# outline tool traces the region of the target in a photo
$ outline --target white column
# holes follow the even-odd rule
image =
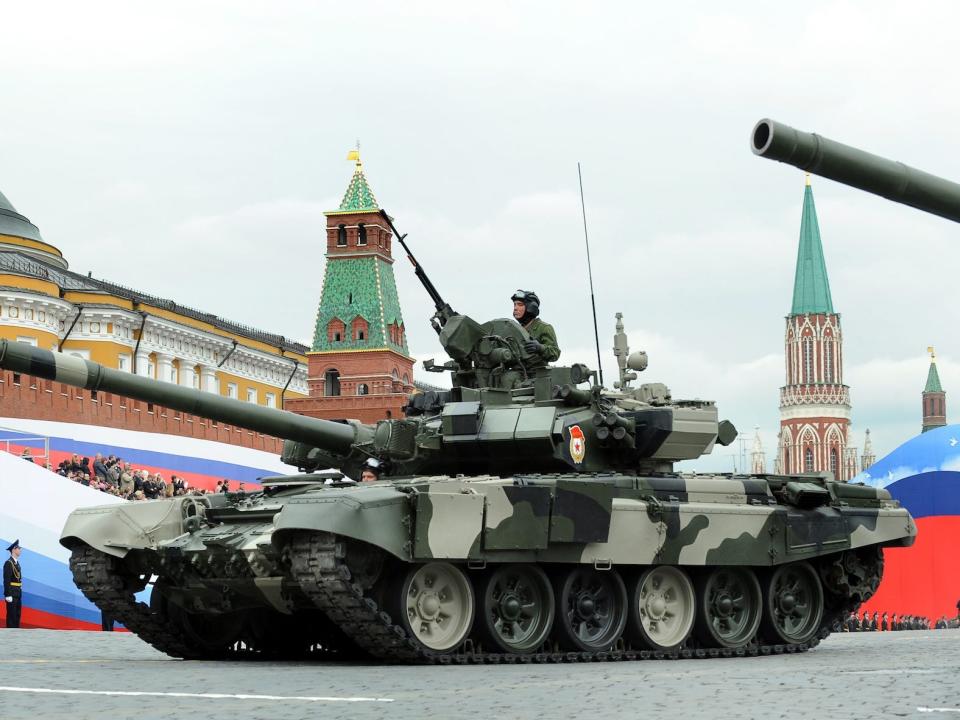
[[[150,361],[148,352],[142,351],[138,351],[136,355],[136,374],[144,377],[149,376],[149,365]]]
[[[200,385],[201,389],[205,391],[219,394],[219,391],[216,368],[214,367],[204,365],[200,367],[200,376],[201,380]]]
[[[172,362],[173,358],[172,355],[156,352],[157,366],[157,379],[166,382],[171,382]]]
[[[193,388],[194,384],[195,370],[192,362],[181,358],[179,362],[179,384],[185,387]]]

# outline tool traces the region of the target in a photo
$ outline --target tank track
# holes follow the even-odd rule
[[[209,658],[210,654],[195,647],[176,626],[154,612],[145,604],[136,600],[126,581],[127,575],[121,571],[116,558],[87,546],[73,550],[69,563],[75,583],[82,593],[104,613],[122,624],[139,637],[160,651],[172,656],[187,659]]]
[[[230,659],[236,660],[303,659],[323,660],[336,659],[355,659],[356,655],[345,649],[318,647],[291,655],[269,647],[259,648],[246,637],[225,648],[212,648],[198,645],[175,622],[136,599],[129,584],[130,576],[118,559],[88,546],[73,549],[69,563],[75,584],[87,598],[108,616],[121,623],[129,630],[158,650],[170,656],[190,660]]]
[[[850,610],[847,606],[826,608],[818,633],[807,642],[795,644],[751,644],[738,648],[714,648],[689,645],[672,652],[620,648],[602,652],[541,652],[524,655],[484,651],[468,640],[456,652],[439,654],[426,650],[379,608],[375,600],[366,596],[362,586],[352,581],[352,574],[345,561],[346,545],[332,533],[298,533],[290,539],[291,569],[302,590],[359,646],[378,659],[397,663],[458,664],[543,663],[714,658],[757,656],[804,652],[816,646],[832,632],[834,627]]]

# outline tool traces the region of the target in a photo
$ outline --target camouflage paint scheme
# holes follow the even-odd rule
[[[917,529],[911,517],[882,489],[836,483],[819,477],[635,476],[611,474],[592,477],[579,475],[531,475],[505,479],[488,476],[465,478],[429,477],[345,487],[304,484],[302,475],[286,480],[294,486],[270,497],[270,489],[246,496],[183,498],[79,510],[69,518],[60,542],[69,547],[83,543],[119,558],[132,550],[154,552],[165,558],[203,557],[216,577],[233,574],[215,572],[218,563],[238,563],[249,569],[250,580],[237,582],[234,588],[262,598],[286,613],[293,608],[279,597],[284,576],[278,570],[278,543],[273,540],[287,532],[301,530],[327,532],[373,545],[408,563],[439,559],[474,564],[516,562],[593,564],[598,567],[667,564],[693,567],[714,565],[767,567],[872,545],[899,546],[912,544]],[[801,508],[789,501],[787,487],[792,483],[821,491],[817,507]],[[197,510],[216,523],[190,524]]]

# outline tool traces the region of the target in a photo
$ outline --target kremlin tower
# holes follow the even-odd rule
[[[851,410],[849,387],[843,384],[843,359],[840,315],[834,311],[809,175],[805,189],[792,306],[786,319],[785,348],[786,384],[780,390],[780,426],[777,468],[784,473],[831,471],[838,480],[847,481],[857,473],[856,449],[848,447]]]
[[[326,266],[311,351],[308,355],[309,397],[288,401],[287,409],[305,415],[328,419],[354,418],[367,423],[391,417],[400,417],[408,396],[415,388],[413,381],[413,359],[409,354],[394,274],[391,248],[392,234],[381,216],[379,207],[366,178],[358,151],[350,151],[348,159],[355,161],[355,169],[339,208],[327,213]]]
[[[923,412],[922,433],[946,425],[945,393],[942,388],[935,360],[935,355],[933,347],[928,347],[931,358],[926,384],[922,393],[922,408]]]

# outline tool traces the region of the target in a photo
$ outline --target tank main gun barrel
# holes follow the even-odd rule
[[[883,197],[956,222],[960,222],[960,184],[826,138],[816,134],[799,131],[787,125],[768,119],[762,119],[755,126],[751,135],[751,148],[756,155],[788,164],[812,173]]]
[[[350,425],[308,417],[281,410],[269,408],[203,391],[115,370],[71,355],[40,349],[24,343],[0,339],[0,368],[95,391],[110,392],[135,399],[168,407],[182,412],[260,432],[286,440],[294,440],[338,454],[348,454],[356,439],[356,429]]]

